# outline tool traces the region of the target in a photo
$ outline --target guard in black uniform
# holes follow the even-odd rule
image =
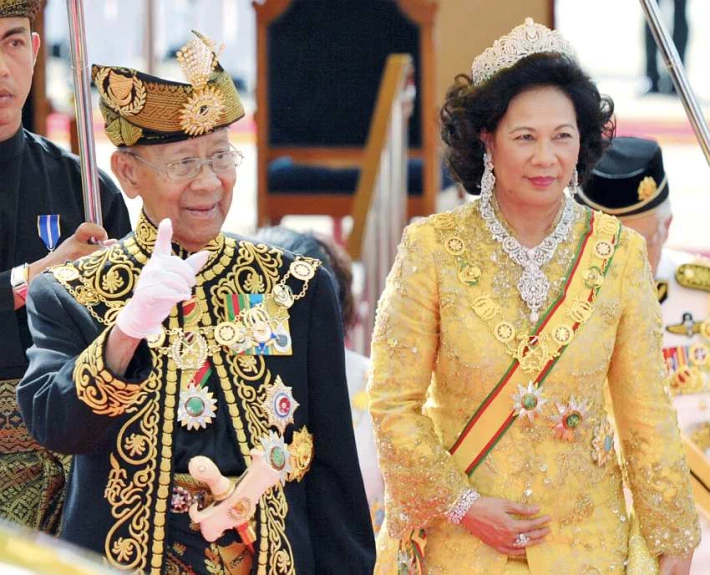
[[[83,224],[82,183],[78,159],[45,139],[24,129],[21,124],[22,108],[30,90],[34,63],[40,43],[39,35],[32,32],[32,23],[41,0],[0,0],[0,167],[0,332],[2,336],[0,347],[0,508],[0,517],[52,533],[58,528],[65,483],[65,471],[59,458],[36,443],[27,432],[17,408],[15,396],[16,385],[27,369],[26,350],[31,344],[25,308],[25,298],[29,282],[46,268],[88,254],[101,247],[88,241],[93,235],[96,239],[119,238],[131,231],[128,213],[119,190],[105,174],[100,174],[100,186],[106,229],[92,224]]]

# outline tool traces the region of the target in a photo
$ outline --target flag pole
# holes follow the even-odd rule
[[[74,81],[75,101],[75,111],[77,123],[81,170],[85,220],[91,222],[102,225],[102,213],[98,181],[98,170],[96,162],[93,128],[89,64],[87,60],[86,39],[84,24],[82,0],[67,0],[73,77]]]

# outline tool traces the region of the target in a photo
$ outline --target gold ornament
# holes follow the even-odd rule
[[[289,449],[291,454],[292,470],[288,477],[289,482],[295,480],[300,482],[308,471],[312,462],[314,448],[313,437],[304,426],[300,431],[294,432],[292,440]]]
[[[478,296],[471,303],[474,312],[484,321],[489,321],[495,317],[499,312],[499,306],[490,298],[486,296]]]
[[[179,50],[176,55],[178,61],[186,77],[195,90],[200,90],[206,86],[212,73],[218,65],[218,51],[221,52],[223,47],[217,50],[214,42],[203,35],[193,31],[196,37],[189,42]]]
[[[656,193],[658,188],[657,184],[653,178],[647,175],[639,184],[637,189],[638,199],[640,201],[645,201],[651,199]]]
[[[574,331],[570,326],[566,325],[561,325],[556,327],[553,331],[553,338],[555,342],[562,346],[568,345],[572,340],[574,335]]]
[[[224,96],[221,90],[215,86],[207,86],[210,76],[218,64],[218,55],[215,50],[215,43],[200,34],[195,33],[197,37],[180,49],[177,54],[177,59],[185,74],[193,88],[193,92],[183,107],[180,116],[180,125],[185,133],[192,136],[198,136],[213,130],[225,108]]]
[[[311,264],[306,261],[302,260],[296,260],[290,264],[289,270],[294,277],[302,281],[307,281],[313,278],[315,274],[315,268]]]
[[[192,136],[199,136],[210,132],[218,122],[225,108],[223,95],[219,89],[213,86],[209,86],[204,88],[197,90],[190,96],[184,105],[180,114],[180,126],[185,133]]]
[[[273,287],[272,296],[274,301],[277,305],[286,309],[290,309],[294,302],[294,295],[291,289],[288,285],[280,284]]]
[[[519,337],[520,342],[516,350],[513,354],[514,359],[518,361],[523,372],[528,373],[542,370],[554,356],[544,338],[536,335],[532,336]]]
[[[479,280],[481,276],[481,270],[477,266],[470,264],[464,264],[464,266],[459,270],[458,274],[458,278],[460,282],[466,285],[472,286],[476,284]]]
[[[511,341],[515,338],[516,332],[514,326],[510,322],[504,321],[500,321],[494,328],[494,335],[497,340],[502,343],[507,343]]]
[[[94,80],[100,95],[105,103],[121,116],[128,117],[138,114],[143,110],[147,99],[147,90],[145,84],[137,77],[134,71],[104,67],[99,69]]]
[[[462,239],[457,236],[453,236],[446,240],[444,245],[445,249],[450,255],[455,256],[459,256],[463,254],[466,250],[465,245]]]
[[[613,252],[613,247],[611,243],[602,240],[597,242],[594,247],[594,251],[597,256],[603,259],[609,258]]]
[[[593,304],[589,301],[578,299],[572,305],[568,313],[569,316],[577,323],[581,324],[586,322],[591,316],[593,312]]]
[[[203,366],[208,356],[209,347],[203,336],[193,330],[189,332],[179,332],[170,349],[172,358],[179,370],[192,370],[196,371]]]
[[[231,347],[233,345],[240,339],[240,334],[236,327],[236,324],[229,322],[222,322],[215,327],[214,334],[215,341],[220,345]]]
[[[57,280],[65,282],[70,282],[76,280],[80,275],[78,270],[72,266],[67,265],[65,266],[60,266],[52,268],[52,273]]]
[[[582,276],[584,280],[586,286],[590,288],[597,288],[601,286],[603,282],[604,278],[603,274],[600,268],[596,266],[593,266],[582,272]]]

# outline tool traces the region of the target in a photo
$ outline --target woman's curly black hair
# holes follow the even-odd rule
[[[580,148],[577,166],[580,183],[584,182],[614,136],[615,124],[613,119],[614,105],[610,97],[601,95],[591,79],[574,60],[564,55],[551,53],[537,53],[524,58],[511,67],[502,71],[480,86],[474,86],[470,77],[466,75],[458,75],[447,93],[445,102],[440,112],[441,124],[441,136],[445,146],[445,160],[454,178],[463,185],[467,192],[476,195],[480,194],[480,182],[483,171],[483,157],[485,146],[481,139],[482,132],[494,133],[511,102],[517,95],[534,88],[549,86],[558,88],[568,96],[574,105],[580,136]]]

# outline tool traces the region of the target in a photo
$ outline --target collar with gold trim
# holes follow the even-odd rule
[[[157,236],[157,227],[150,220],[143,210],[141,212],[137,222],[134,235],[136,243],[141,250],[147,255],[152,254],[154,249]],[[211,253],[210,259],[222,251],[225,243],[224,235],[220,232],[218,235],[205,245],[202,249]],[[192,253],[190,252],[177,243],[173,242],[172,246],[174,254],[184,259]]]

